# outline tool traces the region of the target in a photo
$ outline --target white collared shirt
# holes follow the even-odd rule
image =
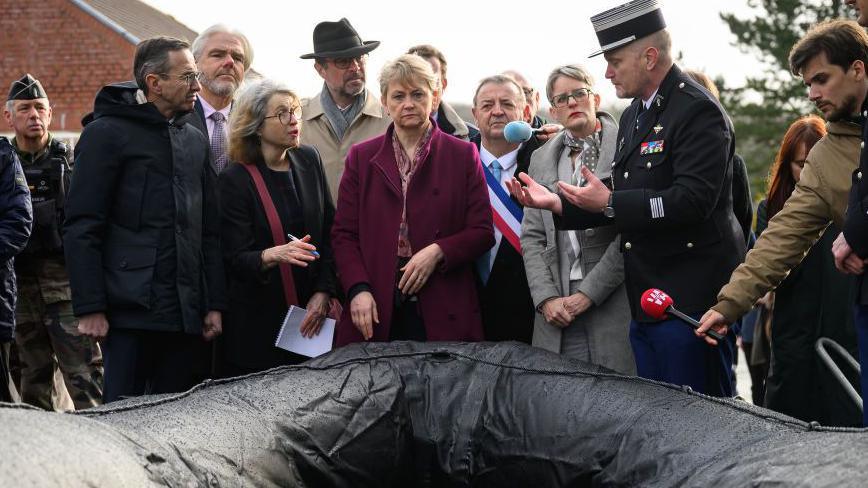
[[[649,99],[645,100],[643,100],[643,104],[646,110],[649,109],[659,90],[659,86],[658,86],[651,95]]]
[[[496,157],[492,154],[480,144],[480,159],[489,171],[491,170],[491,163],[496,159],[502,167],[500,178],[500,185],[509,193],[504,183],[513,178],[517,167],[517,155],[520,147],[500,157]],[[502,239],[502,234],[495,225],[494,232],[496,241],[490,256],[489,269],[493,264]]]
[[[210,118],[211,114],[218,111],[207,102],[203,97],[199,96],[198,99],[202,105],[206,124],[206,128],[208,132],[209,141],[213,139],[214,121]],[[229,127],[229,116],[231,108],[231,103],[219,111],[225,116],[224,129],[227,142],[229,135],[228,131]]]

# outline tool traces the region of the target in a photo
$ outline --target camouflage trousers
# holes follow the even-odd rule
[[[78,322],[73,313],[70,300],[47,304],[41,300],[40,288],[26,279],[19,286],[19,295],[15,341],[20,369],[20,394],[23,402],[48,410],[63,409],[64,386],[76,409],[83,409],[102,404],[103,376],[102,355],[98,344],[91,339],[80,335],[77,329]]]

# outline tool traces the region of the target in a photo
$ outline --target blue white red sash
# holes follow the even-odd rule
[[[482,164],[488,189],[489,199],[491,204],[494,224],[508,242],[520,253],[522,252],[520,243],[521,225],[523,217],[523,210],[516,202],[511,199],[502,185],[494,177],[486,165]]]

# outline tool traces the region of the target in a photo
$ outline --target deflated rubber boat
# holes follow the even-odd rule
[[[262,486],[317,487],[446,486],[450,487],[587,486],[800,486],[821,487],[864,486],[868,477],[868,434],[862,429],[820,428],[739,401],[714,399],[672,386],[614,374],[602,369],[518,344],[441,344],[394,343],[352,345],[304,364],[228,380],[207,382],[183,394],[142,397],[75,414],[48,413],[21,406],[0,406],[0,486],[18,487],[35,486]]]

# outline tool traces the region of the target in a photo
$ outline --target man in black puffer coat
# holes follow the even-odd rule
[[[104,340],[105,385],[104,402],[111,402],[123,396],[183,391],[203,379],[207,350],[203,343],[221,332],[221,311],[225,309],[225,287],[218,232],[219,215],[214,172],[209,170],[208,138],[187,122],[200,87],[200,76],[187,43],[173,38],[152,38],[138,44],[134,64],[135,82],[105,86],[96,97],[93,121],[87,125],[76,148],[75,171],[67,201],[64,242],[72,291],[73,305],[81,333]]]

